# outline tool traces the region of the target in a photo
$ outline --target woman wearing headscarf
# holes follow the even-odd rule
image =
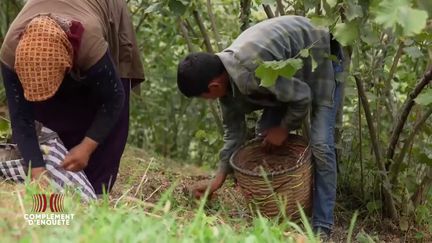
[[[1,48],[0,61],[11,121],[14,141],[16,142],[24,160],[31,168],[32,178],[36,178],[45,172],[45,164],[39,146],[35,130],[34,121],[38,121],[57,133],[69,151],[61,167],[70,171],[84,170],[97,195],[110,191],[116,179],[121,156],[124,150],[128,132],[129,112],[129,95],[131,87],[144,80],[143,68],[139,56],[136,39],[128,9],[125,0],[29,0],[11,25]]]

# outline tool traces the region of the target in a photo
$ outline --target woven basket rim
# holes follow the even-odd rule
[[[263,175],[262,173],[258,173],[243,169],[234,164],[234,159],[238,152],[249,145],[264,140],[261,138],[255,138],[253,139],[248,141],[241,146],[237,149],[235,151],[231,156],[229,160],[230,164],[235,171],[243,174],[249,176],[256,177],[260,177],[260,179]],[[295,166],[279,171],[270,173],[266,173],[265,176],[276,176],[291,172],[297,169],[309,161],[303,159],[309,150],[310,146],[310,142],[309,144],[308,142],[304,150],[300,155],[297,161],[296,162]],[[294,136],[298,138],[300,138],[305,141],[304,137],[295,134],[291,134],[288,136]]]

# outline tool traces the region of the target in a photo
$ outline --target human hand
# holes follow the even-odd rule
[[[289,132],[286,128],[280,127],[273,127],[268,130],[267,131],[265,137],[263,141],[263,147],[266,152],[270,152],[275,148],[273,147],[278,147],[282,145],[288,137],[289,133]]]
[[[38,167],[36,168],[32,168],[31,171],[31,179],[32,183],[36,183],[38,187],[42,190],[48,188],[50,181],[48,176],[48,172],[45,167]]]
[[[205,196],[207,190],[209,190],[208,195],[209,198],[211,198],[212,194],[222,186],[226,178],[227,174],[227,173],[220,171],[216,174],[216,175],[214,179],[209,182],[207,181],[202,181],[195,184],[192,188],[192,194],[195,199],[200,199],[204,196]]]
[[[45,167],[38,167],[36,168],[32,168],[31,171],[31,178],[32,180],[36,180],[40,179],[43,175],[46,175],[47,171]]]
[[[88,164],[89,159],[91,155],[96,148],[97,147],[97,143],[93,140],[89,138],[86,137],[80,144],[71,149],[67,155],[66,155],[64,160],[62,166],[65,170],[76,172],[83,170]]]

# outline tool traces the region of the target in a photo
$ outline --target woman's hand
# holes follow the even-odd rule
[[[83,170],[88,164],[89,159],[91,155],[97,147],[98,143],[91,139],[87,137],[86,137],[80,144],[71,149],[67,155],[66,156],[62,165],[62,167],[66,170],[76,172]]]
[[[45,167],[38,167],[36,168],[32,168],[31,171],[31,179],[33,180],[37,180],[41,178],[42,176],[46,175],[47,171]]]
[[[45,167],[39,167],[35,168],[32,168],[31,171],[31,179],[32,183],[36,183],[40,190],[43,190],[48,188],[50,184],[50,180],[48,174],[48,172]]]

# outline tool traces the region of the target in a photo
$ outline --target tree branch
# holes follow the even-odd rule
[[[274,18],[275,16],[271,8],[268,4],[264,4],[262,5],[266,14],[268,18]]]
[[[218,51],[222,51],[221,40],[221,38],[218,32],[218,30],[215,19],[212,9],[212,7],[211,0],[207,0],[207,7],[211,24],[213,33],[215,37],[216,42],[218,49]]]
[[[393,198],[391,192],[391,185],[387,176],[385,166],[382,160],[381,153],[378,140],[371,113],[369,103],[367,99],[366,93],[365,93],[362,80],[356,75],[354,76],[356,84],[361,101],[364,111],[368,127],[372,145],[375,156],[376,163],[379,170],[379,174],[381,175],[383,186],[383,191],[384,199],[388,207],[388,211],[390,218],[394,219],[398,219],[398,216]]]
[[[363,200],[365,196],[364,189],[364,179],[363,160],[363,155],[362,144],[363,146],[362,139],[362,121],[361,110],[362,104],[360,95],[358,93],[358,127],[359,145],[359,155],[360,165],[361,179],[360,177],[361,187],[362,198]]]
[[[277,6],[277,11],[279,12],[280,16],[282,16],[286,14],[284,10],[285,8],[281,0],[276,0]]]
[[[415,208],[425,202],[426,198],[425,194],[429,191],[429,189],[432,185],[432,167],[428,167],[427,170],[425,177],[422,180],[420,184],[413,195],[411,199],[412,200],[415,207]]]
[[[204,39],[205,47],[206,45],[207,52],[212,53],[214,53],[213,47],[212,47],[209,36],[205,27],[203,23],[203,21],[198,11],[197,10],[193,10],[193,15],[197,24],[198,24],[200,31]]]
[[[187,27],[186,29],[184,22],[181,18],[178,18],[179,24],[179,28],[182,36],[185,40],[188,47],[189,52],[195,52],[194,47],[188,33]]]
[[[418,121],[414,127],[412,132],[409,136],[405,142],[403,147],[399,155],[395,160],[395,162],[392,167],[391,174],[391,184],[394,185],[397,183],[397,179],[400,171],[400,167],[410,147],[413,142],[415,137],[420,130],[428,119],[432,114],[432,107],[430,107],[422,117]]]
[[[343,110],[345,97],[345,82],[342,82],[338,85],[340,85],[341,93],[341,98],[340,102],[339,107],[337,107],[336,119],[335,134],[335,143],[336,145],[340,144],[340,142],[342,135]],[[344,56],[345,58],[343,62],[343,69],[345,73],[349,73],[351,68],[351,64],[352,48],[350,47],[344,47],[343,50]],[[340,146],[337,146],[336,148],[337,162],[341,161],[341,157],[342,153]]]
[[[203,21],[198,11],[197,10],[193,10],[193,15],[199,27],[201,33],[204,39],[207,51],[207,52],[212,53],[214,53],[213,47],[212,47],[209,36],[204,26]],[[221,118],[219,115],[217,107],[216,107],[214,102],[209,102],[210,110],[214,118],[219,131],[223,134],[223,126]]]
[[[241,9],[240,20],[242,24],[240,28],[241,30],[242,31],[247,30],[245,29],[249,28],[250,19],[251,9],[251,0],[241,0]]]
[[[223,123],[222,124],[222,119],[219,112],[218,111],[219,106],[216,105],[220,104],[214,101],[209,101],[209,104],[210,110],[216,122],[217,127],[220,133],[220,134],[224,134]]]
[[[197,38],[199,38],[197,33],[195,31],[190,22],[187,18],[184,19],[185,25],[190,33]]]
[[[139,21],[135,28],[135,32],[139,32],[140,27],[141,27],[148,15],[149,14],[143,14],[139,20]]]
[[[398,118],[396,125],[393,127],[388,148],[387,149],[386,157],[387,161],[386,164],[386,168],[388,169],[394,156],[396,146],[398,142],[399,138],[407,119],[410,112],[415,103],[414,100],[421,92],[425,87],[432,79],[432,69],[431,69],[425,73],[423,77],[408,96],[400,112],[399,111],[400,116]]]
[[[394,118],[395,104],[396,104],[391,93],[392,88],[391,83],[393,79],[395,73],[400,59],[402,57],[403,51],[404,46],[405,47],[404,42],[400,41],[396,55],[394,57],[393,61],[388,77],[385,82],[385,93],[386,97],[388,100],[388,107],[391,117]]]

